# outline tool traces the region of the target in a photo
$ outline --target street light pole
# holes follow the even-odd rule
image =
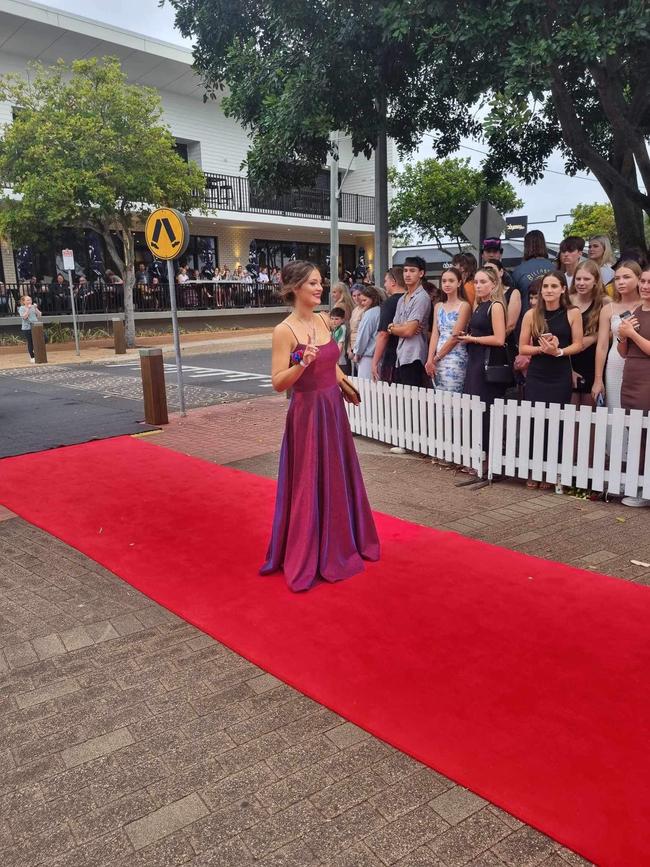
[[[388,269],[388,180],[386,123],[387,107],[386,97],[382,94],[376,99],[376,108],[379,119],[377,141],[375,152],[375,249],[373,273],[374,280],[376,285],[381,285],[385,273]]]
[[[332,297],[331,290],[333,286],[339,279],[339,228],[338,224],[339,208],[339,179],[338,175],[339,155],[339,141],[338,132],[332,134],[332,149],[330,165],[330,293],[329,297],[331,309]]]

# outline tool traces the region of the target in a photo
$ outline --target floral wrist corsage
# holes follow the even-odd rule
[[[304,354],[304,349],[298,349],[291,353],[290,357],[290,361],[292,365],[298,365],[302,363]]]

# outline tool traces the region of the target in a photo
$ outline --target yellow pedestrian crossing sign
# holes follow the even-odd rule
[[[145,238],[148,248],[158,259],[167,260],[175,259],[184,253],[189,243],[189,229],[187,221],[184,215],[176,209],[168,208],[158,208],[151,213],[146,222],[145,229]]]

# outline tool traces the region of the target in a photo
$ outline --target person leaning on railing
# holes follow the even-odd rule
[[[15,313],[15,302],[11,291],[6,287],[4,283],[0,281],[0,317]]]

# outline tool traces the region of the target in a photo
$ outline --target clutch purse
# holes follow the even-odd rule
[[[357,406],[361,403],[361,397],[360,393],[354,385],[345,376],[339,381],[339,386],[345,400],[349,403],[351,403]]]

